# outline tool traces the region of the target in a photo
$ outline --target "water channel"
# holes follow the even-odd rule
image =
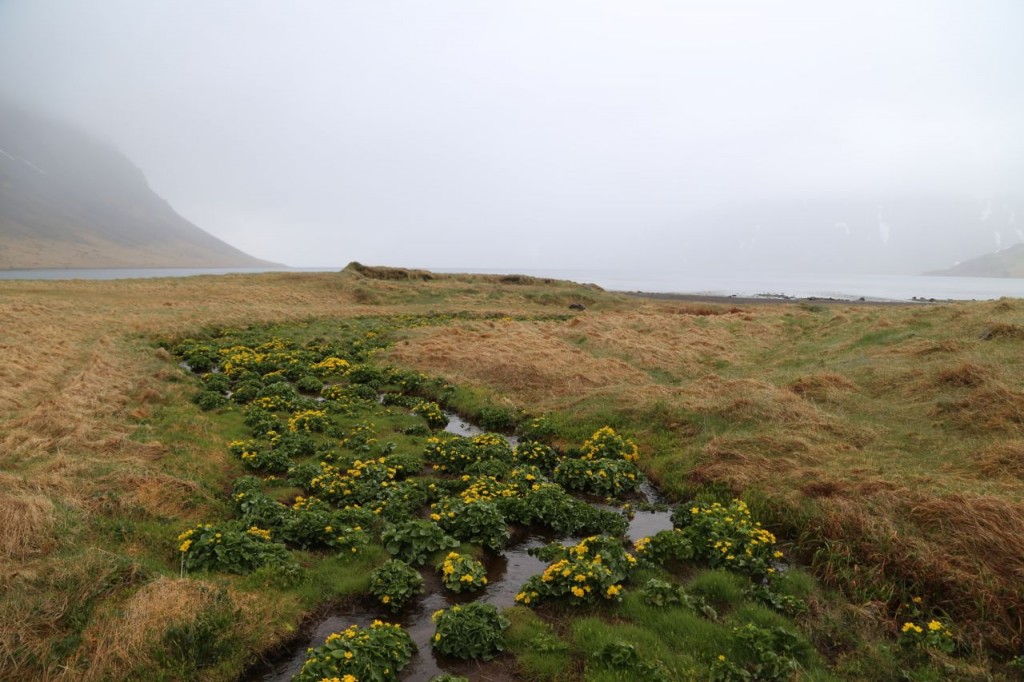
[[[354,624],[367,628],[375,619],[399,623],[409,634],[419,650],[398,677],[405,682],[427,682],[434,676],[446,673],[467,676],[472,680],[479,665],[476,661],[464,661],[435,654],[429,644],[435,628],[430,616],[437,610],[472,601],[482,601],[503,609],[514,605],[514,598],[529,577],[543,572],[549,563],[529,554],[529,550],[557,541],[566,544],[575,544],[583,537],[559,536],[543,528],[514,526],[507,546],[499,552],[487,551],[482,560],[487,569],[488,585],[476,593],[455,594],[443,588],[440,578],[431,563],[420,568],[425,584],[425,593],[396,616],[383,608],[371,596],[347,605],[323,617],[281,658],[254,671],[246,679],[264,682],[289,682],[301,669],[309,649],[322,645],[330,634],[341,631]],[[672,528],[671,512],[663,497],[650,483],[645,481],[632,501],[646,503],[634,513],[627,532],[630,542]],[[446,432],[468,437],[479,435],[484,431],[455,414],[447,413],[449,421]],[[616,508],[586,497],[580,498],[604,509]],[[516,444],[515,437],[508,437],[511,446]]]

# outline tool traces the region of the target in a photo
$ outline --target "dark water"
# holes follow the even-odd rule
[[[286,682],[300,671],[309,649],[322,645],[330,634],[341,631],[354,624],[365,628],[377,619],[402,625],[418,647],[418,651],[399,678],[408,682],[426,682],[436,675],[447,673],[475,678],[474,673],[481,669],[477,661],[463,661],[435,655],[430,646],[430,641],[434,634],[433,612],[461,603],[479,600],[503,609],[514,605],[514,598],[528,578],[543,572],[548,563],[529,554],[530,549],[544,546],[554,541],[570,544],[578,542],[582,537],[558,536],[544,528],[512,527],[510,540],[506,548],[500,552],[487,551],[483,559],[487,569],[488,585],[482,590],[472,593],[455,594],[444,589],[439,576],[431,564],[422,568],[426,592],[397,615],[382,609],[371,599],[337,610],[315,623],[309,633],[288,653],[275,662],[250,674],[246,679],[267,682]],[[637,511],[629,526],[628,537],[631,541],[671,528],[671,512],[661,494],[648,482],[643,482],[637,500],[658,506],[664,511]],[[482,429],[451,413],[447,413],[450,421],[446,431],[469,437],[483,433]],[[590,503],[610,509],[618,509],[596,502]]]

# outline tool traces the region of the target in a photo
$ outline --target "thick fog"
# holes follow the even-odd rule
[[[1024,241],[1024,4],[1018,0],[805,2],[626,0],[450,1],[0,0],[0,94],[66,119],[114,144],[144,171],[152,187],[193,223],[253,255],[297,266],[334,266],[355,260],[376,264],[468,268],[781,269],[805,271],[920,272]]]

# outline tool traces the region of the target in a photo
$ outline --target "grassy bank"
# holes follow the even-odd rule
[[[605,423],[634,436],[640,446],[642,467],[678,500],[703,490],[742,496],[820,581],[807,626],[811,642],[838,677],[865,676],[865,662],[902,660],[886,653],[916,597],[929,612],[955,623],[962,673],[996,671],[1021,649],[1024,555],[1024,395],[1021,383],[1024,304],[1016,301],[932,306],[759,305],[746,307],[630,299],[575,285],[522,278],[428,276],[369,270],[339,274],[282,274],[117,282],[2,282],[0,292],[6,362],[0,369],[0,514],[0,580],[7,595],[0,612],[0,677],[107,678],[160,668],[171,679],[193,674],[184,661],[209,657],[203,676],[229,679],[253,653],[281,641],[318,602],[363,589],[359,583],[339,583],[327,566],[310,585],[261,600],[266,589],[248,579],[178,578],[176,532],[209,517],[230,514],[224,490],[242,469],[225,454],[224,443],[242,431],[229,417],[210,417],[188,402],[197,388],[153,340],[215,327],[314,321],[329,336],[333,320],[435,312],[475,314],[443,325],[403,327],[373,361],[419,370],[460,386],[450,400],[469,414],[551,414],[561,444],[579,443]],[[591,639],[599,623],[558,623],[555,635],[570,648]],[[588,308],[570,319],[550,319],[578,301]],[[225,651],[196,650],[212,631]],[[626,620],[651,620],[636,603]],[[541,628],[520,615],[516,628]]]

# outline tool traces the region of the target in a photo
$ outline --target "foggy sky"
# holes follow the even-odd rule
[[[1024,240],[1024,2],[977,1],[763,2],[621,0],[455,1],[0,0],[0,93],[43,109],[110,141],[144,171],[153,189],[198,226],[257,257],[299,266],[338,266],[350,261],[428,267],[624,267],[834,267],[846,258],[851,269],[914,273]],[[923,217],[915,203],[951,207]]]

